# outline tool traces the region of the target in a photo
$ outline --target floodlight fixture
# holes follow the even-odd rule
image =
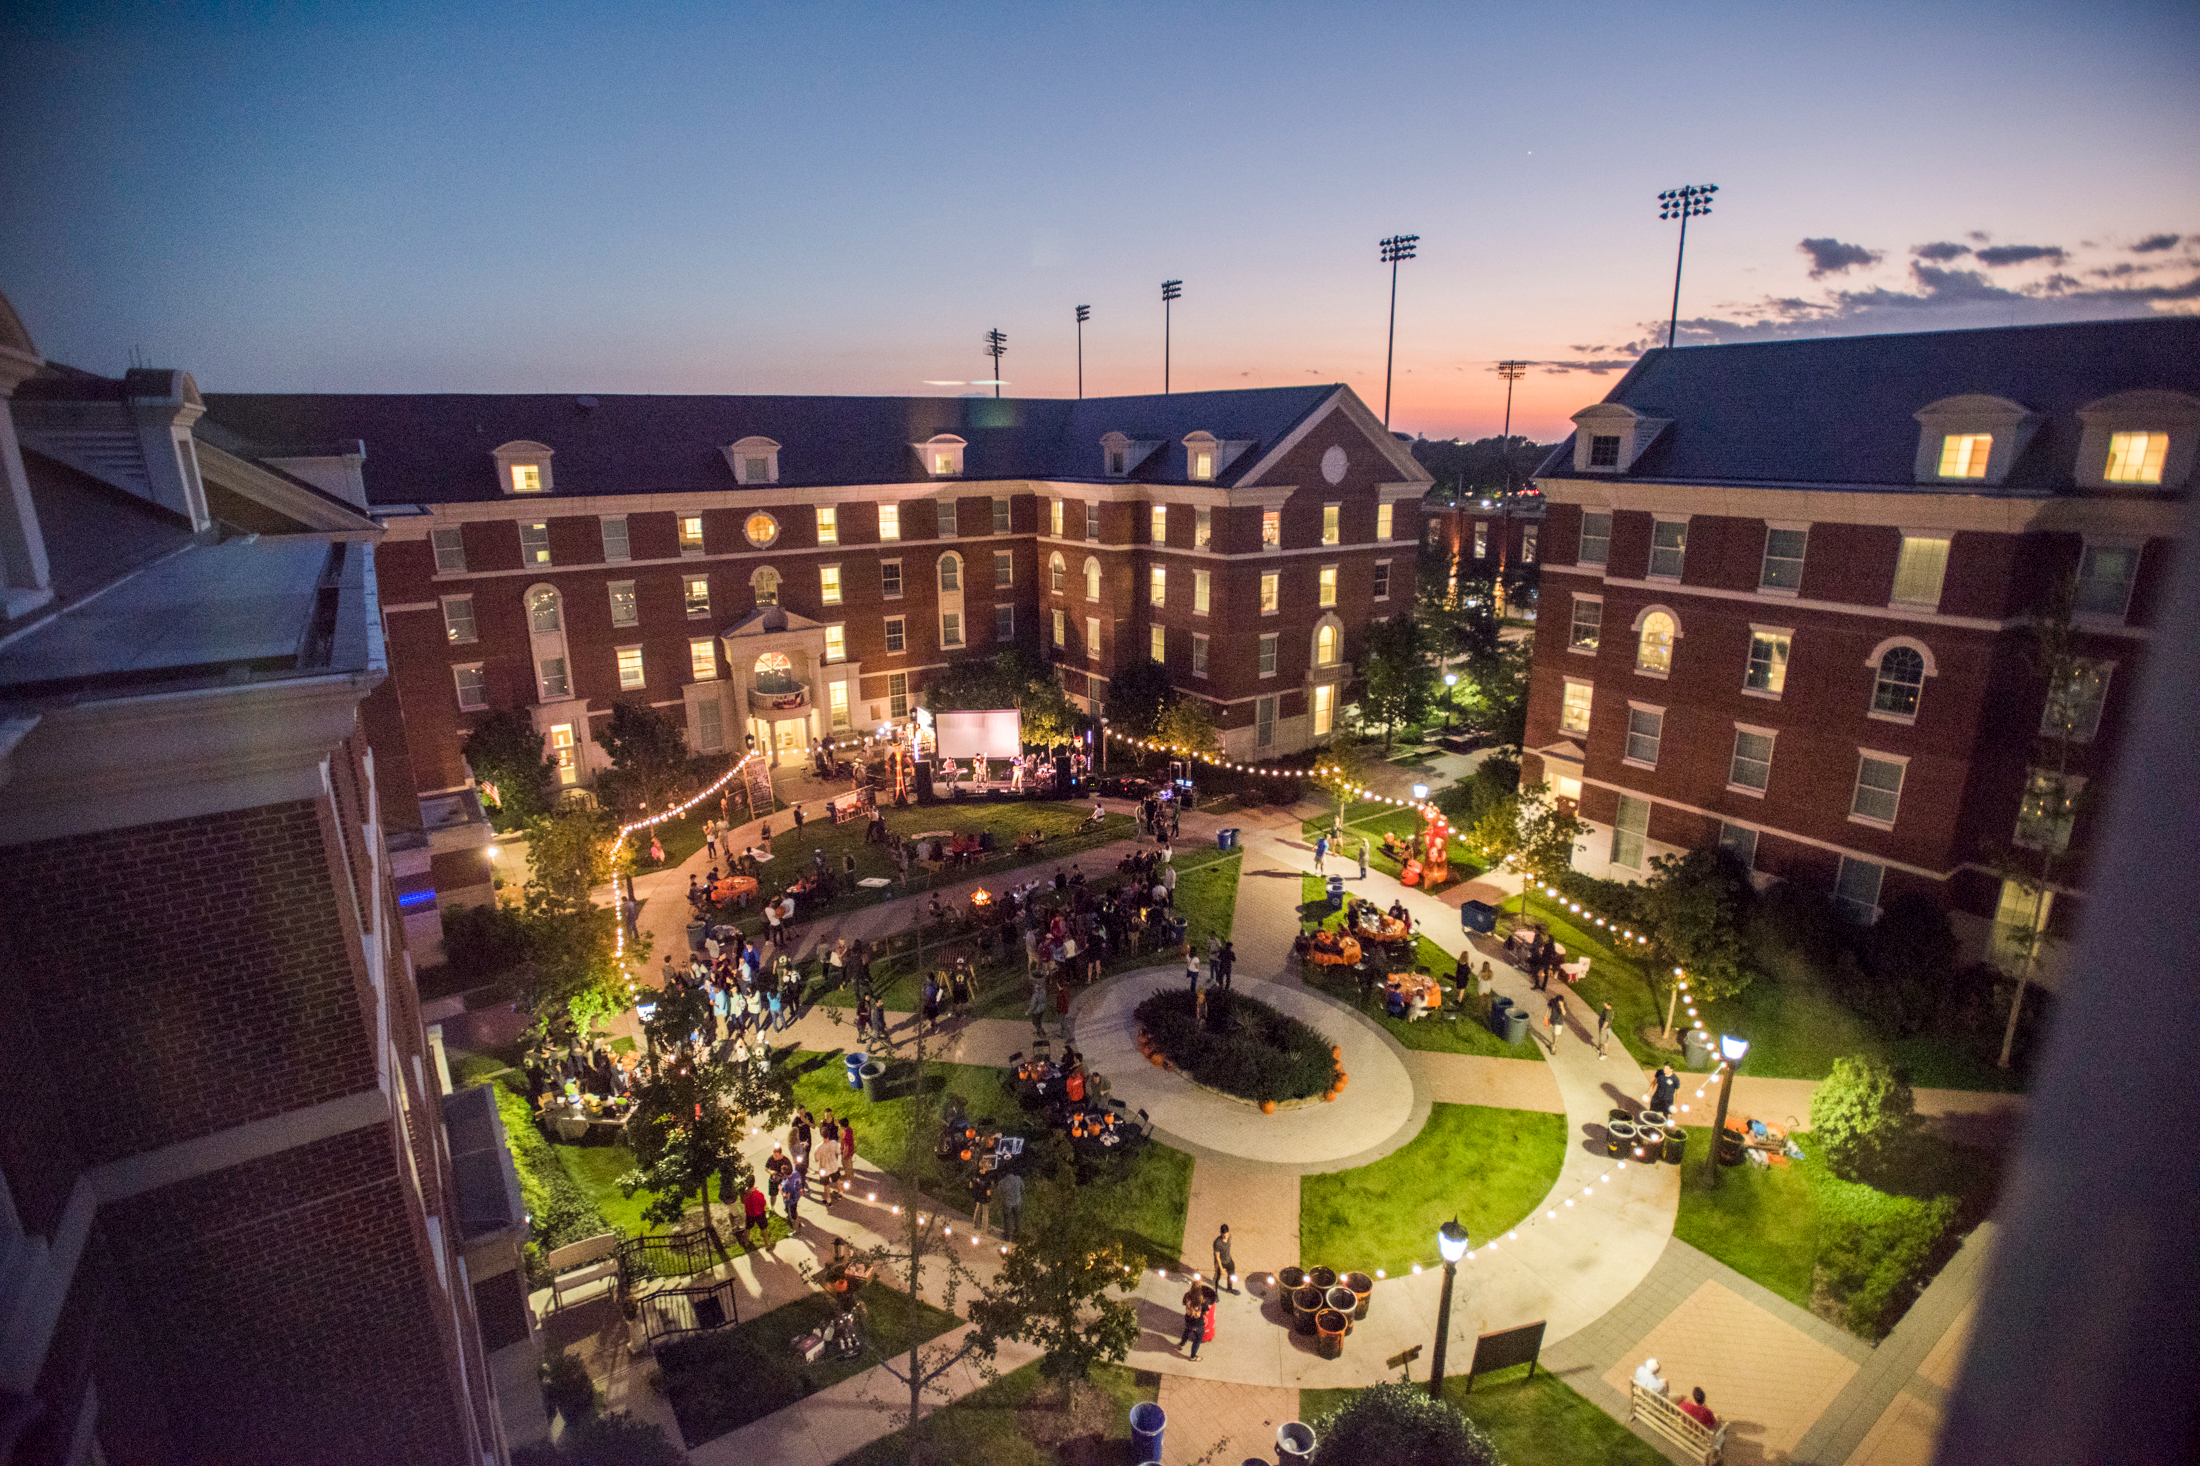
[[[1181,280],[1165,280],[1160,287],[1165,310],[1164,389],[1165,396],[1170,392],[1170,365],[1172,320],[1171,311],[1173,302],[1181,296]]]
[[[1396,295],[1397,291],[1397,267],[1400,261],[1414,259],[1418,235],[1399,235],[1380,240],[1381,261],[1392,265],[1392,274],[1388,345],[1386,345],[1386,378],[1384,424],[1387,430],[1390,422],[1392,362],[1394,356]]]
[[[1005,353],[1007,339],[1004,333],[997,329],[986,332],[984,350],[993,360],[993,382],[995,398],[999,397],[1001,383],[999,377],[1000,359]]]
[[[1672,310],[1669,320],[1668,348],[1674,346],[1677,329],[1677,309],[1688,219],[1708,215],[1712,210],[1712,197],[1719,189],[1714,185],[1690,185],[1660,193],[1658,197],[1660,208],[1659,218],[1664,221],[1679,220],[1681,225],[1676,260],[1675,283]]]
[[[1079,400],[1083,395],[1082,368],[1082,326],[1088,321],[1090,313],[1090,305],[1080,304],[1075,307],[1075,317],[1077,325],[1077,379]]]

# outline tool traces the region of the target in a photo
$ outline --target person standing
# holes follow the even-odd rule
[[[840,1140],[840,1181],[843,1189],[852,1189],[856,1155],[856,1133],[852,1122],[842,1121]]]
[[[1557,1042],[1564,1029],[1566,1006],[1564,995],[1558,992],[1553,992],[1548,1000],[1546,1024],[1550,1051],[1555,1054]]]
[[[1358,842],[1357,854],[1359,879],[1365,880],[1369,872],[1369,843],[1364,834]]]
[[[1669,1064],[1661,1064],[1653,1077],[1653,1087],[1648,1108],[1668,1115],[1672,1114],[1672,1105],[1677,1095],[1680,1082],[1677,1074]]]
[[[1316,874],[1321,875],[1325,873],[1325,862],[1329,847],[1329,841],[1327,836],[1319,836],[1314,847],[1314,865]]]
[[[973,1201],[973,1227],[981,1235],[987,1228],[993,1191],[993,1183],[990,1177],[982,1171],[973,1176],[969,1184],[970,1195]]]
[[[1597,1053],[1600,1060],[1606,1058],[1606,1047],[1612,1031],[1614,1012],[1612,1004],[1608,1002],[1602,1004],[1599,1012],[1596,1040]]]
[[[767,1217],[767,1198],[761,1189],[752,1184],[743,1198],[745,1220],[743,1229],[745,1238],[753,1238],[758,1232],[768,1239],[769,1231]]]
[[[1031,994],[1026,1008],[1036,1037],[1045,1037],[1044,1016],[1047,1005],[1047,986],[1045,978],[1035,973],[1031,979]]]
[[[1196,1361],[1200,1345],[1204,1340],[1212,1307],[1206,1286],[1195,1280],[1183,1296],[1184,1327],[1179,1341],[1179,1348],[1189,1345],[1189,1359]]]
[[[1192,943],[1186,941],[1183,951],[1189,991],[1197,995],[1200,985],[1200,960]]]
[[[799,1205],[802,1192],[802,1178],[799,1172],[791,1171],[780,1183],[780,1191],[786,1216],[792,1232],[799,1232]]]
[[[1231,990],[1235,959],[1234,942],[1225,939],[1218,959],[1219,981],[1222,990],[1226,992]]]
[[[1239,1291],[1235,1286],[1236,1273],[1229,1226],[1222,1223],[1212,1245],[1216,1282],[1234,1294]]]
[[[829,1210],[839,1198],[840,1168],[839,1128],[828,1119],[814,1154],[815,1169],[823,1188],[823,1204]]]
[[[1001,1180],[997,1189],[997,1195],[1003,1207],[1003,1236],[1013,1242],[1020,1230],[1021,1212],[1023,1200],[1023,1184],[1020,1172],[1010,1171]]]

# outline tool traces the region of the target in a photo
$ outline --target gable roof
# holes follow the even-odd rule
[[[283,444],[365,440],[363,475],[371,504],[499,501],[492,449],[515,440],[534,440],[552,448],[555,496],[704,491],[771,492],[773,488],[1012,479],[1103,480],[1101,437],[1111,430],[1164,442],[1133,478],[1189,482],[1183,437],[1202,428],[1219,438],[1253,443],[1215,482],[1232,483],[1342,387],[1332,385],[1084,399],[597,395],[591,407],[569,394],[208,394],[208,419],[269,454]],[[780,443],[777,484],[743,489],[732,481],[721,446],[753,435]],[[964,473],[942,481],[925,473],[913,446],[945,432],[965,438]]]
[[[1920,429],[1914,413],[1942,399],[1971,393],[2009,398],[2043,417],[2039,430],[1997,493],[2070,493],[2074,480],[2082,407],[2119,392],[2155,388],[2200,396],[2200,318],[2183,316],[1892,335],[1876,335],[1650,350],[1603,399],[1670,422],[1619,481],[1831,485],[1913,490]],[[1574,470],[1574,435],[1570,435],[1535,470],[1535,477],[1590,477]]]

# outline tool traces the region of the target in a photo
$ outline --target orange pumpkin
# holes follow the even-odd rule
[[[1272,1100],[1265,1100],[1261,1102],[1261,1111],[1265,1114],[1273,1114],[1276,1109],[1276,1103]]]

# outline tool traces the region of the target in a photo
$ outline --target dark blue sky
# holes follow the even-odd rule
[[[1681,311],[1697,341],[1799,331],[1908,329],[2193,307],[2200,227],[2200,8],[2187,5],[1814,4],[587,6],[491,5],[11,7],[1,27],[0,283],[50,356],[113,372],[135,345],[215,389],[937,391],[988,374],[980,334],[1007,331],[1010,391],[1053,396],[1074,390],[1072,305],[1088,302],[1087,391],[1159,387],[1162,278],[1179,276],[1174,381],[1185,388],[1346,379],[1379,403],[1387,282],[1375,241],[1400,230],[1423,236],[1400,284],[1397,426],[1437,434],[1494,431],[1501,398],[1487,364],[1504,355],[1552,364],[1523,382],[1520,418],[1545,434],[1604,388],[1668,309],[1674,240],[1653,195],[1685,181],[1721,184],[1719,211],[1693,228]]]

